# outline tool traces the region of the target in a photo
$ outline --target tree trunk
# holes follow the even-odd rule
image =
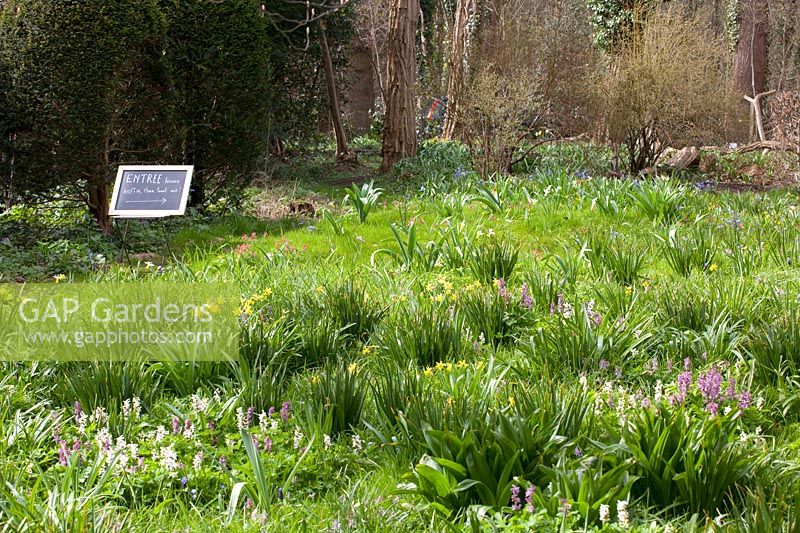
[[[329,110],[337,146],[336,151],[336,160],[342,160],[349,159],[351,155],[348,149],[347,144],[346,134],[343,126],[339,100],[331,55],[324,29],[321,19],[317,19],[317,26],[318,39],[324,68],[329,104]]]
[[[768,0],[741,0],[738,5],[739,34],[734,53],[734,86],[736,90],[744,95],[753,97],[757,94],[765,91],[766,81],[767,51],[767,42],[769,21]]]
[[[388,73],[386,103],[386,112],[384,121],[382,153],[383,157],[382,170],[387,171],[397,162],[404,157],[415,155],[417,150],[416,127],[416,108],[414,96],[414,89],[416,81],[416,58],[415,47],[417,23],[420,8],[419,0],[393,0],[390,12],[388,40]]]
[[[372,121],[372,112],[375,106],[376,96],[376,77],[370,50],[361,44],[359,40],[354,39],[351,45],[352,51],[350,55],[347,77],[350,82],[347,89],[344,115],[348,117],[350,126],[354,134],[363,134],[369,131]]]
[[[108,185],[104,179],[91,178],[87,184],[88,204],[89,210],[91,214],[104,234],[111,234],[112,227],[109,214],[110,204]]]
[[[461,92],[463,88],[464,80],[468,55],[468,40],[469,36],[468,25],[470,19],[477,10],[477,0],[458,0],[452,34],[451,50],[448,65],[447,111],[443,131],[443,137],[449,139],[453,137],[457,124]]]

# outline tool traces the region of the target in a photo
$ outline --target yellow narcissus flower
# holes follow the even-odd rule
[[[319,381],[319,376],[315,374],[310,377],[310,383],[313,385],[317,384]]]
[[[430,367],[426,367],[423,373],[426,376],[432,376],[434,373],[434,368]]]
[[[356,374],[358,370],[358,365],[357,367],[356,363],[351,363],[348,367],[348,373],[350,373],[352,375]]]
[[[63,274],[58,274],[52,277],[54,279],[56,283],[58,283],[66,279],[66,276]]]

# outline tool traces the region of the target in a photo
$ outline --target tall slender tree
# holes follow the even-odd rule
[[[448,66],[447,113],[442,135],[446,138],[452,138],[455,131],[459,112],[460,98],[463,88],[469,54],[469,23],[471,18],[477,15],[477,0],[458,0],[456,10],[455,19],[452,30],[451,48]]]
[[[765,91],[766,83],[767,49],[769,22],[769,7],[768,0],[739,0],[736,16],[738,31],[738,37],[735,45],[734,60],[734,82],[736,90],[746,95],[753,97],[757,94]]]
[[[417,71],[416,64],[416,33],[420,7],[419,0],[393,0],[389,17],[386,111],[384,122],[382,153],[383,158],[382,169],[386,171],[402,158],[415,155],[417,150],[416,123],[417,110],[414,96]]]

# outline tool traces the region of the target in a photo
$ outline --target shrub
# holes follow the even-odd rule
[[[172,103],[176,119],[177,138],[174,145],[177,158],[195,166],[191,190],[193,204],[202,205],[223,195],[236,204],[241,190],[251,179],[256,164],[266,153],[268,142],[267,127],[271,97],[268,22],[256,5],[249,0],[218,2],[212,0],[192,1],[165,2],[164,12],[169,22],[168,43],[165,58],[172,85]]]
[[[505,0],[491,7],[484,6],[477,16],[474,28],[469,29],[471,43],[467,50],[469,67],[463,83],[450,97],[455,121],[469,147],[475,168],[484,177],[496,172],[509,173],[514,163],[522,161],[547,133],[570,134],[584,127],[588,110],[587,102],[591,78],[598,63],[591,44],[590,30],[582,1],[553,2],[546,0]]]
[[[395,171],[403,175],[412,175],[418,178],[436,183],[442,181],[451,182],[457,174],[466,173],[471,167],[469,154],[464,144],[457,141],[447,141],[435,138],[422,142],[415,157],[404,159],[395,166]]]
[[[725,46],[716,39],[699,16],[687,14],[676,8],[649,10],[643,28],[634,30],[612,59],[612,65],[600,85],[600,96],[605,114],[604,121],[611,143],[627,147],[628,169],[634,175],[654,164],[666,145],[709,144],[723,141],[733,126],[736,108],[725,68]]]
[[[158,158],[164,154],[164,145],[159,138],[167,135],[169,122],[162,102],[168,84],[159,65],[166,25],[156,0],[137,0],[129,2],[46,0],[18,0],[0,5],[0,65],[0,71],[9,71],[14,82],[6,96],[10,121],[4,123],[5,132],[0,160],[13,163],[11,187],[15,196],[34,197],[56,189],[84,200],[103,231],[110,232],[108,178],[114,166],[136,153],[136,159]]]

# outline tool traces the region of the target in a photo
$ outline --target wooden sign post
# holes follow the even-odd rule
[[[186,208],[194,166],[132,166],[122,165],[118,169],[109,212],[112,217],[121,218],[159,218],[176,215],[183,215]]]

